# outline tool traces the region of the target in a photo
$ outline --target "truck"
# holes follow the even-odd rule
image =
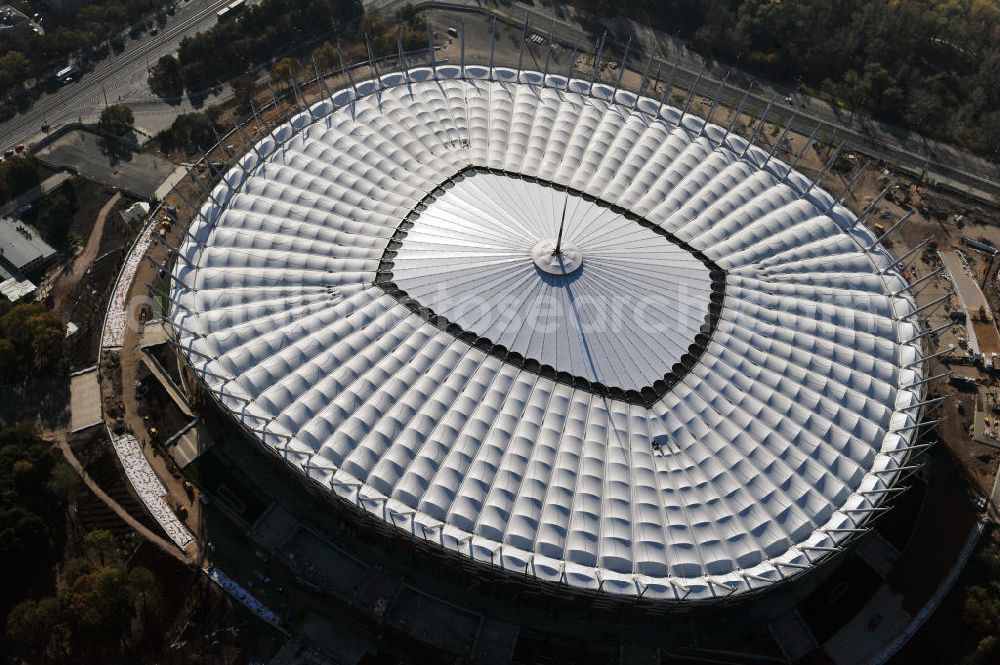
[[[70,64],[57,72],[55,75],[55,79],[61,84],[68,84],[78,79],[80,75],[80,70],[78,66],[74,64]]]
[[[221,23],[233,20],[239,17],[245,11],[245,0],[234,0],[217,12],[217,22]]]

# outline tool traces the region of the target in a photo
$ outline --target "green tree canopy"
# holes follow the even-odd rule
[[[50,374],[59,366],[63,358],[63,349],[65,330],[61,320],[41,304],[0,302],[0,383],[13,383],[31,376]]]
[[[110,133],[122,136],[131,132],[134,127],[134,115],[131,109],[127,105],[121,104],[117,104],[106,107],[102,110],[98,125],[99,128]]]
[[[0,163],[0,202],[5,202],[20,195],[39,184],[40,180],[36,167],[30,160],[19,156],[15,156]]]
[[[164,97],[176,97],[182,95],[184,87],[178,60],[173,55],[164,55],[158,60],[149,77],[149,85],[154,94]]]

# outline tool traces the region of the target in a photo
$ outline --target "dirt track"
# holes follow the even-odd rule
[[[78,283],[96,258],[100,246],[106,220],[108,216],[123,195],[119,192],[114,194],[100,210],[92,230],[82,251],[74,260],[71,267],[61,273],[52,290],[53,309],[57,312],[62,312],[68,298],[72,296]]]

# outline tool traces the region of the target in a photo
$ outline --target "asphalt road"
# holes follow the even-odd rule
[[[47,123],[54,128],[61,124],[73,121],[95,109],[103,107],[105,94],[109,103],[117,103],[119,96],[126,97],[132,85],[145,79],[147,68],[162,56],[176,51],[183,38],[209,28],[215,24],[217,11],[232,0],[188,0],[178,3],[175,15],[168,18],[167,23],[155,36],[144,34],[139,40],[128,40],[124,51],[97,64],[94,70],[86,73],[77,81],[66,85],[55,92],[41,97],[26,112],[0,124],[0,151],[9,149],[18,144],[24,143],[41,132],[42,125]]]

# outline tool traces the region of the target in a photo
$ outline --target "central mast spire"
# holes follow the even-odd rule
[[[564,200],[564,205],[557,238],[557,242],[553,251],[553,255],[561,255],[561,244],[568,201],[568,192]]]

